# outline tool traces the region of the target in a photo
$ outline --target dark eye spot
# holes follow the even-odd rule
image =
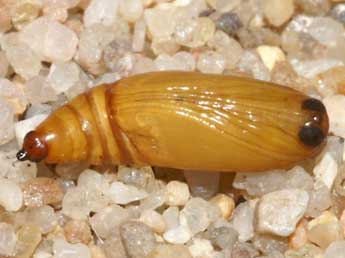
[[[302,104],[302,109],[304,109],[314,111],[321,113],[321,114],[326,112],[325,106],[323,104],[320,100],[314,98],[310,98],[305,100],[304,100]]]
[[[299,132],[299,139],[306,145],[311,147],[315,147],[321,144],[323,141],[325,137],[320,127],[314,123],[310,122],[308,122],[303,126]]]

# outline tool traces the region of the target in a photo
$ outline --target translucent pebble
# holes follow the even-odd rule
[[[47,205],[45,205],[40,207],[29,209],[27,211],[27,220],[31,223],[35,225],[39,226],[40,230],[41,230],[42,234],[45,234],[52,231],[58,223],[58,219],[57,215],[52,207]]]
[[[342,235],[341,228],[340,224],[336,216],[332,213],[328,211],[325,211],[318,217],[310,221],[307,226],[307,237],[310,242],[314,243],[324,249],[330,244],[335,241],[342,239]]]
[[[36,18],[38,16],[42,6],[39,2],[40,1],[25,0],[21,0],[23,1],[18,1],[12,10],[13,11],[12,16],[12,22],[15,28],[19,30],[26,24],[30,22]]]
[[[177,63],[180,68],[180,70],[187,71],[192,71],[195,69],[196,63],[196,62],[192,54],[188,52],[182,51],[178,51],[173,57],[174,61]]]
[[[0,78],[3,77],[5,77],[7,75],[9,67],[9,63],[6,57],[6,55],[4,51],[0,51]]]
[[[121,239],[128,254],[132,258],[140,258],[145,257],[149,254],[154,250],[157,244],[155,237],[151,229],[145,223],[139,222],[131,221],[133,222],[126,222],[121,225],[120,230]]]
[[[170,206],[181,206],[186,204],[190,196],[189,188],[187,184],[177,181],[170,181],[167,185],[167,193],[168,195],[166,204]]]
[[[33,258],[53,258],[53,255],[51,253],[43,251],[38,251],[34,253]]]
[[[25,89],[24,89],[29,102],[32,104],[37,104],[44,103],[57,100],[57,93],[51,86],[47,81],[45,77],[44,77],[40,75],[34,77],[27,81],[25,85]]]
[[[110,200],[117,204],[127,204],[131,202],[141,200],[147,197],[147,192],[143,190],[137,188],[137,187],[129,185],[126,185],[121,182],[113,182],[110,186],[110,188],[108,192],[108,196]]]
[[[226,62],[224,57],[220,54],[214,51],[205,51],[199,55],[197,62],[197,69],[202,72],[205,73],[209,73],[220,74],[224,71]]]
[[[50,114],[52,110],[52,107],[48,104],[32,104],[27,110],[25,115],[25,119],[28,119],[34,117],[36,115],[46,114]]]
[[[35,20],[23,28],[23,29],[20,33],[20,38],[34,50],[37,55],[45,61],[52,62],[65,62],[71,60],[75,53],[77,48],[78,42],[78,38],[74,31],[63,25],[58,22],[49,19],[44,17],[42,17]]]
[[[224,194],[218,194],[209,201],[217,205],[221,211],[223,218],[227,219],[228,218],[231,216],[233,211],[235,207],[235,201],[230,197]]]
[[[331,190],[335,180],[338,173],[338,166],[332,155],[330,153],[326,152],[320,162],[314,167],[313,172],[314,175],[316,180],[321,182]]]
[[[145,43],[146,31],[146,24],[144,20],[139,20],[135,22],[133,36],[132,46],[132,50],[135,52],[139,52],[143,51]]]
[[[49,73],[47,77],[47,81],[57,94],[65,92],[72,87],[77,84],[79,80],[80,70],[79,66],[73,62],[70,62],[66,63],[54,63],[51,65]]]
[[[15,229],[12,225],[2,222],[0,222],[0,255],[5,256],[13,256],[14,254],[17,238],[15,233]]]
[[[241,57],[238,63],[237,64],[238,69],[243,72],[247,73],[253,76],[254,78],[265,81],[269,81],[270,79],[270,73],[266,67],[262,62],[260,58],[255,52],[247,50],[243,52]]]
[[[74,219],[86,219],[86,218],[90,212],[90,207],[87,206],[87,202],[86,189],[85,189],[81,187],[76,187],[72,188],[69,188],[66,193],[63,199],[62,204],[62,213]]]
[[[87,258],[91,258],[91,254],[89,249],[86,245],[78,243],[79,244],[70,244],[65,241],[65,240],[59,238],[54,240],[53,250],[54,252],[54,257],[57,258],[71,258],[80,257]]]
[[[18,184],[10,180],[0,177],[0,205],[8,211],[15,211],[19,210],[22,206],[23,202],[23,194],[21,189]]]
[[[35,225],[28,224],[23,226],[22,226],[17,233],[16,255],[16,258],[31,258],[36,248],[40,242],[42,237],[41,236],[41,232],[39,227]]]
[[[231,253],[231,257],[242,258],[253,258],[258,257],[259,253],[252,244],[238,241],[236,244],[235,244]]]
[[[93,189],[98,190],[103,192],[107,192],[109,185],[105,177],[101,174],[94,170],[90,169],[87,169],[82,172],[78,178],[78,182],[77,183],[79,187],[83,187],[87,189]]]
[[[90,224],[93,230],[96,234],[99,237],[103,238],[107,238],[111,233],[116,231],[122,223],[129,219],[131,217],[130,216],[129,212],[125,209],[119,206],[114,204],[105,208],[98,212],[90,218]]]
[[[22,146],[25,135],[30,131],[34,130],[41,122],[47,118],[47,114],[38,114],[40,115],[36,115],[28,119],[22,120],[15,123],[14,127],[16,136],[16,141],[17,139],[18,146]]]
[[[1,129],[0,134],[0,145],[4,144],[8,142],[13,139],[14,135],[14,112],[12,108],[8,103],[1,98],[0,99],[0,112],[1,110],[0,125]]]
[[[200,198],[191,198],[186,204],[180,213],[180,221],[182,225],[187,225],[193,235],[200,232],[204,231],[211,223],[221,217],[221,213],[219,208],[213,204],[206,201]]]
[[[304,12],[308,14],[314,15],[318,15],[322,16],[327,14],[330,9],[331,5],[329,0],[297,0],[296,3],[299,7],[301,7]]]
[[[154,210],[159,207],[163,205],[166,202],[167,196],[166,186],[162,183],[159,181],[155,181],[151,184],[153,185],[153,189],[149,189],[149,187],[147,187],[147,191],[151,193],[146,198],[142,200],[140,205],[142,209],[143,210],[150,209]]]
[[[273,69],[276,63],[285,61],[285,55],[283,51],[278,47],[267,46],[265,45],[261,45],[256,49],[260,56],[263,62],[270,71]]]
[[[204,236],[206,238],[210,240],[213,245],[222,249],[232,249],[233,245],[238,241],[238,237],[239,235],[237,231],[231,227],[229,226],[217,226],[213,224],[207,229],[207,230]]]
[[[174,58],[166,54],[161,54],[155,59],[154,64],[157,69],[157,70],[164,71],[174,70],[178,70],[180,69],[179,65],[174,59]]]
[[[200,197],[206,199],[208,199],[215,195],[218,191],[219,187],[219,173],[210,172],[202,171],[203,172],[189,171],[185,170],[184,175],[188,184],[189,185],[192,196],[196,197]]]
[[[151,167],[147,167],[137,168],[131,167],[119,166],[118,169],[117,179],[122,182],[126,184],[135,186],[139,188],[145,188],[153,179],[154,181],[154,176],[153,171]]]
[[[180,245],[160,244],[146,257],[149,258],[192,258],[192,257],[187,247],[183,245]]]
[[[238,30],[238,29],[242,27],[242,23],[239,17],[236,13],[232,12],[226,12],[228,13],[223,13],[216,21],[216,28],[226,33],[227,35],[231,36],[235,36]]]
[[[262,235],[258,234],[253,238],[252,242],[254,246],[264,254],[269,256],[270,254],[277,253],[283,254],[288,248],[288,244],[286,238],[279,237],[268,235]]]
[[[325,251],[324,256],[324,258],[342,258],[345,252],[345,241],[343,240],[338,240],[340,241],[336,241],[332,243],[331,243]]]
[[[11,29],[12,27],[11,17],[10,13],[9,6],[5,4],[5,5],[0,6],[0,33],[6,32],[7,31]]]
[[[345,111],[343,108],[345,104],[345,96],[341,95],[333,95],[335,96],[331,96],[324,98],[323,102],[326,107],[329,118],[330,124],[330,132],[335,133],[333,134],[344,138],[345,136]]]
[[[188,242],[191,238],[192,237],[192,233],[187,226],[183,225],[179,225],[178,227],[172,228],[168,230],[163,234],[163,238],[169,243],[176,244],[184,244]]]
[[[312,244],[309,243],[296,250],[291,249],[286,252],[285,255],[286,258],[307,257],[309,258],[319,257],[323,257],[322,255],[323,251],[318,247]]]
[[[37,207],[49,204],[53,204],[52,205],[60,203],[63,200],[64,190],[60,182],[54,179],[50,178],[42,177],[36,178],[30,179],[23,183],[21,186],[24,196],[24,205],[28,207]]]
[[[64,227],[64,233],[65,237],[68,242],[73,244],[80,243],[87,244],[91,241],[92,237],[92,236],[89,224],[87,222],[80,220],[69,220]]]
[[[206,2],[213,8],[218,11],[222,13],[228,12],[232,10],[240,4],[242,2],[239,0],[207,0]]]
[[[169,229],[176,228],[179,224],[179,209],[176,207],[169,207],[164,211],[162,215],[164,219],[166,227],[166,230],[171,230]]]
[[[164,232],[166,225],[165,226],[165,221],[162,215],[159,213],[153,210],[146,210],[142,212],[142,213],[139,220],[141,221],[150,227],[153,231],[157,233],[161,233]]]
[[[306,191],[298,189],[287,189],[273,192],[267,194],[262,197],[258,204],[257,211],[257,228],[258,232],[263,233],[270,233],[276,235],[283,236],[287,236],[291,234],[295,229],[297,223],[303,216],[307,208],[309,197],[308,193]]]
[[[135,22],[142,16],[143,10],[143,1],[141,0],[128,0],[124,1],[121,1],[120,4],[120,14],[122,15],[123,19],[129,22]]]
[[[6,47],[5,51],[7,59],[14,71],[25,79],[27,80],[39,74],[39,72],[41,69],[41,61],[39,58],[31,49],[27,44],[17,39],[17,41],[12,41],[10,45]]]
[[[212,245],[210,241],[205,239],[198,238],[194,238],[191,245],[189,246],[189,250],[193,258],[213,258],[215,254],[214,255],[214,250]]]
[[[117,0],[92,0],[86,9],[84,15],[83,20],[86,27],[89,27],[94,24],[100,23],[106,26],[110,26],[114,25],[117,19],[117,14],[119,5],[119,1]]]
[[[303,218],[303,219],[300,220],[296,227],[296,229],[294,233],[289,237],[288,244],[290,248],[294,249],[298,249],[302,247],[307,244],[308,241],[307,236],[307,220]]]
[[[332,199],[330,189],[325,185],[321,182],[316,182],[313,190],[309,192],[310,198],[307,210],[305,214],[306,216],[315,217],[319,216],[322,212],[323,211],[329,208],[332,204]]]
[[[153,60],[149,58],[145,57],[138,57],[136,61],[132,70],[132,74],[137,74],[149,72],[154,71],[156,68]]]
[[[294,12],[294,4],[293,0],[286,0],[282,1],[278,0],[264,0],[263,3],[263,10],[266,18],[268,19],[269,23],[276,27],[280,26],[290,19]]]
[[[243,203],[241,203],[234,209],[233,215],[230,222],[231,227],[235,229],[238,233],[238,237],[240,241],[247,241],[253,237],[254,235],[254,210],[256,201],[247,201]]]

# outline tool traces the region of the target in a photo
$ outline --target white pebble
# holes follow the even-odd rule
[[[9,64],[4,51],[0,51],[0,78],[6,76],[8,72]]]
[[[163,238],[169,243],[176,244],[183,244],[189,241],[192,236],[192,234],[187,226],[181,225],[179,226],[171,229],[167,231],[163,234]]]
[[[344,110],[345,102],[345,96],[343,95],[335,95],[327,97],[323,100],[323,102],[326,107],[329,118],[330,128],[330,132],[334,134],[343,138],[345,138],[345,108]]]
[[[331,243],[325,251],[324,254],[324,258],[344,258],[345,250],[345,241],[343,240],[338,240],[340,241],[336,241],[332,243]]]
[[[43,234],[46,234],[52,231],[58,224],[58,217],[53,208],[47,205],[45,205],[37,208],[29,209],[27,212],[27,217],[28,221],[33,224],[39,226],[40,229]]]
[[[146,24],[144,20],[139,20],[135,23],[134,28],[132,46],[132,50],[136,52],[140,52],[144,49],[146,32]]]
[[[206,239],[196,238],[194,238],[192,243],[189,247],[189,250],[193,258],[214,258],[215,256],[214,250],[212,245],[210,241]]]
[[[15,233],[15,229],[14,226],[6,223],[0,222],[0,256],[13,256],[14,254],[17,238]]]
[[[176,207],[170,207],[163,212],[163,217],[165,221],[166,226],[166,230],[170,230],[170,229],[178,227],[179,223],[179,209]]]
[[[43,251],[40,251],[36,252],[33,256],[33,258],[54,258],[53,255],[48,252]]]
[[[303,216],[307,208],[309,197],[308,192],[298,189],[286,189],[282,190],[269,193],[263,196],[260,200],[257,207],[257,228],[258,232],[263,233],[270,233],[275,235],[284,236],[288,236],[294,232],[297,223]]]
[[[62,239],[55,239],[54,242],[53,247],[54,257],[57,258],[91,258],[91,253],[89,249],[86,245],[80,243],[76,244],[70,244],[64,240]]]
[[[137,188],[137,187],[130,185],[123,184],[122,182],[113,182],[110,187],[108,194],[109,199],[115,203],[118,204],[127,204],[131,202],[141,200],[147,197],[148,195],[146,191]]]
[[[170,206],[182,206],[186,204],[190,196],[189,188],[187,184],[182,182],[176,181],[170,181],[167,185],[167,195],[168,193],[166,204]]]
[[[115,24],[117,17],[119,2],[118,0],[92,0],[85,11],[84,16],[84,23],[86,27],[88,27],[94,24],[99,23],[100,23],[106,26],[111,26]]]
[[[143,6],[143,1],[141,0],[127,0],[125,1],[121,1],[120,4],[120,13],[124,19],[125,20],[129,22],[136,22],[142,15],[144,7]]]
[[[197,63],[197,69],[202,72],[205,73],[211,73],[220,74],[224,71],[226,63],[225,58],[220,54],[216,52],[212,51],[205,51],[199,55]]]
[[[159,233],[163,233],[165,229],[166,226],[165,223],[163,216],[157,212],[153,210],[146,210],[142,212],[142,213],[139,220],[141,221],[150,227],[151,227],[154,232]]]
[[[81,187],[74,187],[68,189],[63,199],[62,204],[62,213],[74,219],[86,219],[89,214],[91,210],[87,203],[86,189],[85,189]]]
[[[13,108],[9,105],[9,103],[1,98],[0,99],[0,110],[1,114],[0,119],[0,128],[1,126],[0,135],[0,145],[8,142],[12,140],[14,136],[14,112]]]
[[[319,163],[315,166],[313,170],[313,174],[315,175],[315,179],[320,181],[330,189],[332,189],[332,187],[337,176],[338,172],[338,167],[337,163],[333,157],[328,151],[323,157]]]
[[[66,63],[53,63],[50,68],[50,71],[47,77],[47,80],[50,84],[57,94],[65,92],[71,88],[79,82],[80,69],[78,65],[73,62],[70,62]]]
[[[23,194],[21,189],[18,184],[10,180],[3,178],[0,177],[0,205],[4,207],[6,211],[15,211],[19,210],[22,206],[23,200]]]
[[[40,115],[36,115],[28,119],[23,120],[16,122],[14,126],[15,128],[15,133],[18,146],[22,146],[24,138],[28,132],[29,132],[33,130],[44,120],[45,120],[48,115],[46,114],[38,114]]]
[[[263,45],[261,45],[256,49],[260,56],[263,62],[270,71],[272,71],[272,70],[276,64],[276,63],[280,62],[285,61],[285,55],[283,51],[278,47]]]

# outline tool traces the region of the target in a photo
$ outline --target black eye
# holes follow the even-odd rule
[[[306,145],[311,147],[315,147],[321,144],[323,141],[325,137],[320,127],[314,123],[310,122],[308,122],[303,126],[299,132],[299,139]]]

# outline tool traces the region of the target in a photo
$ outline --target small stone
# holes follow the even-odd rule
[[[272,71],[276,63],[285,61],[285,55],[283,51],[278,47],[276,47],[261,45],[263,46],[260,46],[256,49],[267,68],[271,71]]]
[[[122,15],[123,19],[129,22],[135,22],[141,17],[143,13],[143,9],[144,9],[142,0],[128,0],[126,1],[121,1],[119,10],[121,15]]]
[[[122,223],[129,219],[130,215],[128,211],[120,206],[114,204],[110,206],[106,207],[94,215],[90,218],[90,224],[93,230],[96,234],[99,237],[103,238],[107,238],[111,233],[116,231]]]
[[[180,68],[179,70],[186,71],[194,71],[195,69],[196,64],[194,56],[191,53],[183,51],[178,51],[173,57],[174,60]]]
[[[276,0],[264,0],[263,3],[263,11],[266,18],[268,19],[269,23],[276,27],[279,27],[290,19],[294,12],[294,4],[293,0],[286,0],[282,1]]]
[[[289,247],[293,249],[297,249],[301,248],[305,245],[306,245],[308,241],[307,236],[307,225],[308,221],[305,219],[303,219],[297,224],[296,229],[289,237]]]
[[[22,206],[23,202],[23,195],[22,191],[18,185],[14,182],[10,180],[0,177],[0,205],[6,209],[4,210],[11,211],[15,211],[19,210]]]
[[[132,75],[137,74],[151,72],[155,70],[156,70],[155,64],[153,60],[149,58],[145,57],[138,57],[136,61],[132,70]]]
[[[231,11],[232,10],[237,7],[237,6],[241,4],[241,1],[239,0],[207,0],[206,2],[213,8],[218,11],[222,13]]]
[[[167,231],[174,228],[178,227],[179,223],[179,209],[176,207],[170,207],[164,211],[162,215],[164,219]]]
[[[7,4],[1,3],[5,1],[3,1],[1,2],[0,11],[0,33],[3,33],[11,29],[12,27],[11,19],[10,6]]]
[[[105,26],[110,26],[114,25],[117,19],[117,15],[119,4],[120,1],[116,0],[92,0],[86,9],[84,15],[83,20],[86,27],[89,27],[94,24],[100,23]]]
[[[78,243],[82,243],[87,245],[91,240],[92,236],[89,224],[87,222],[80,220],[70,220],[65,224],[64,229],[64,234],[68,242],[74,244]]]
[[[9,105],[9,103],[1,98],[0,99],[0,109],[1,113],[0,122],[0,126],[2,130],[0,132],[0,144],[4,144],[12,140],[14,136],[14,112],[13,108]]]
[[[237,64],[238,69],[242,72],[248,73],[250,75],[259,80],[268,81],[270,80],[270,73],[268,69],[262,62],[260,58],[257,53],[254,52],[249,50],[247,50],[243,52],[241,57],[238,63]]]
[[[258,257],[259,253],[254,247],[253,245],[248,243],[242,242],[237,242],[234,246],[232,251],[231,253],[231,257],[242,258],[251,258]]]
[[[105,256],[104,258],[121,258],[128,257],[128,255],[125,249],[122,241],[120,237],[120,234],[118,229],[117,229],[110,234],[112,235],[109,235],[101,246]]]
[[[39,227],[35,225],[32,225],[29,224],[22,226],[17,233],[16,255],[16,258],[31,258],[36,248],[41,241],[41,231]]]
[[[220,74],[224,71],[226,62],[225,61],[224,57],[220,54],[216,52],[212,51],[205,51],[199,55],[197,63],[197,69],[200,71],[204,73],[211,73]]]
[[[335,96],[331,96],[324,98],[323,102],[326,107],[329,118],[330,126],[330,132],[334,133],[334,134],[343,138],[345,137],[345,112],[343,108],[342,108],[345,104],[345,96],[341,95],[333,95]]]
[[[168,196],[166,204],[170,206],[182,206],[186,204],[190,196],[189,188],[187,184],[177,181],[170,181],[167,185],[167,192]]]
[[[191,239],[192,235],[192,234],[188,227],[184,225],[179,225],[178,227],[172,228],[168,230],[163,234],[163,238],[169,243],[176,244],[184,244],[188,242]]]
[[[73,62],[69,62],[67,63],[53,63],[50,68],[50,71],[47,77],[47,81],[57,94],[65,92],[77,84],[79,80],[80,70],[79,66]]]
[[[71,258],[76,257],[91,258],[91,253],[89,249],[86,245],[78,243],[79,244],[70,244],[65,241],[66,240],[60,239],[56,239],[55,238],[53,247],[54,255],[55,258]]]
[[[20,39],[30,46],[34,50],[37,55],[45,61],[52,62],[66,62],[72,59],[76,51],[78,43],[78,38],[76,34],[72,30],[65,26],[57,22],[44,17],[42,17],[35,20],[23,28],[23,29],[20,33]]]
[[[15,230],[13,226],[9,224],[2,222],[0,222],[0,255],[5,256],[10,256],[14,255],[15,248],[17,239],[15,232]]]
[[[146,210],[142,212],[142,213],[139,220],[146,224],[147,225],[152,228],[152,230],[156,233],[162,233],[165,231],[165,227],[166,227],[164,219],[162,215],[157,212],[153,210]]]
[[[137,168],[131,167],[119,166],[118,170],[117,179],[122,182],[128,185],[132,185],[138,188],[146,188],[147,185],[154,180],[154,175],[153,171],[151,167],[143,167],[139,169]]]
[[[132,50],[135,52],[142,52],[144,48],[145,44],[146,30],[146,24],[144,20],[139,20],[135,22],[133,36],[132,46]]]
[[[47,205],[45,205],[40,207],[28,209],[27,212],[27,220],[31,223],[35,225],[39,226],[40,230],[42,234],[46,234],[52,231],[58,224],[58,217],[53,208]]]
[[[252,241],[253,244],[255,248],[264,254],[268,256],[272,255],[272,258],[275,257],[279,258],[284,256],[282,255],[288,248],[288,244],[286,240],[286,238],[269,235],[262,235],[258,234],[256,235],[255,235]]]
[[[339,240],[341,241],[336,241],[330,244],[326,250],[325,250],[324,254],[324,258],[341,258],[344,256],[345,250],[345,241],[343,240]]]
[[[24,89],[29,102],[33,104],[37,104],[44,103],[52,101],[57,101],[57,94],[56,92],[47,81],[45,77],[39,75],[34,77],[27,81],[25,85],[25,89]]]
[[[195,238],[194,238],[191,245],[189,246],[189,250],[193,258],[213,258],[214,256],[214,250],[212,245],[210,241],[205,239]]]
[[[5,77],[7,75],[9,67],[9,63],[6,57],[6,55],[4,51],[0,51],[0,78],[3,77]]]
[[[343,24],[345,23],[345,5],[344,3],[341,3],[334,5],[331,11],[331,16]]]
[[[215,205],[204,200],[200,198],[191,198],[186,204],[184,208],[181,210],[180,217],[180,221],[182,225],[188,226],[193,235],[203,231],[214,221],[221,217],[221,213],[219,208]]]
[[[323,211],[329,208],[333,203],[331,193],[331,191],[324,183],[316,181],[315,184],[314,189],[310,192],[309,193],[310,198],[308,206],[308,208],[305,214],[306,216],[315,217],[319,216],[322,212]]]
[[[137,188],[137,187],[129,185],[126,185],[121,182],[113,182],[110,186],[110,188],[108,192],[108,196],[110,200],[117,204],[127,204],[136,201],[144,199],[148,196],[147,192],[143,190]]]
[[[23,191],[24,203],[27,207],[37,207],[49,204],[53,204],[52,205],[60,203],[63,199],[64,191],[61,184],[58,181],[51,178],[40,177],[36,178],[30,179],[23,183],[21,187]]]
[[[41,6],[38,1],[26,0],[21,0],[23,1],[18,1],[12,10],[12,22],[15,28],[19,30],[25,25],[30,22],[32,21],[38,16],[41,9]]]
[[[209,201],[217,205],[221,211],[223,218],[227,219],[231,216],[233,211],[235,207],[235,203],[233,199],[230,197],[224,194],[218,194]]]
[[[120,228],[121,239],[128,254],[129,258],[140,258],[145,257],[152,252],[155,248],[157,244],[155,237],[152,231],[146,224],[139,222],[131,221],[133,222],[127,222],[122,224]]]
[[[142,210],[147,210],[149,209],[154,210],[166,203],[167,198],[167,194],[166,185],[160,181],[157,180],[151,183],[149,188],[149,186],[147,188],[147,192],[151,193],[145,199],[141,200],[141,204],[140,205]]]
[[[192,257],[187,247],[183,245],[180,245],[160,244],[146,257],[149,258],[192,258]]]
[[[310,243],[307,244],[300,248],[295,250],[291,249],[289,250],[284,254],[286,258],[292,258],[301,257],[310,258],[323,257],[322,253],[324,252],[318,247],[312,244],[308,244]]]
[[[73,188],[69,188],[66,193],[63,199],[62,204],[62,213],[74,219],[82,219],[80,220],[86,219],[90,212],[90,207],[86,206],[87,202],[86,190],[80,187],[75,187]]]
[[[18,146],[22,146],[25,135],[30,131],[34,130],[41,122],[47,118],[47,114],[40,114],[42,115],[37,115],[32,117],[28,119],[22,120],[15,123],[15,132],[18,145]]]
[[[247,201],[243,203],[241,203],[234,209],[233,215],[230,222],[231,226],[232,227],[238,232],[239,236],[238,235],[239,240],[243,242],[247,241],[253,237],[254,235],[254,209],[257,201]]]
[[[297,223],[303,216],[307,208],[309,197],[308,193],[306,191],[298,189],[285,189],[280,191],[272,192],[267,194],[262,197],[258,204],[257,211],[257,218],[258,222],[257,227],[258,232],[263,233],[270,233],[276,235],[283,236],[287,236],[294,232]]]
[[[216,28],[224,32],[230,36],[235,36],[239,28],[241,28],[243,25],[239,17],[236,13],[232,12],[226,12],[228,13],[223,13],[216,21]]]
[[[332,213],[328,211],[325,211],[318,217],[310,221],[307,226],[307,234],[308,240],[316,244],[324,249],[334,241],[342,239],[342,234],[340,224],[336,216]]]
[[[232,249],[234,245],[238,240],[238,236],[239,236],[238,232],[227,224],[223,225],[216,225],[216,223],[213,223],[207,230],[204,235],[204,238],[209,239],[213,245],[222,249]]]

